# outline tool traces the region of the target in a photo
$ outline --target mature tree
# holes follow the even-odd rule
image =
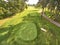
[[[28,0],[0,0],[0,11],[1,9],[0,15],[0,19],[2,17],[3,18],[8,17],[13,15],[11,14],[14,14],[20,12],[24,10],[25,7],[26,9],[26,3],[24,2]]]
[[[39,6],[42,7],[42,12],[45,12],[44,11],[45,6],[46,7],[50,10],[52,16],[52,12],[53,14],[52,18],[53,16],[54,18],[57,19],[59,18],[60,21],[60,0],[48,0],[50,1],[46,0],[39,0],[39,2],[37,4],[38,8]],[[43,14],[44,14],[45,13],[43,13]]]
[[[47,0],[39,0],[37,4],[38,8],[39,6],[42,7],[42,12],[44,15],[44,9],[47,5],[49,1]]]

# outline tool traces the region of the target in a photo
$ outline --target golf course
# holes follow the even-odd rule
[[[38,9],[33,7],[28,7],[28,9],[25,9],[23,12],[15,14],[15,15],[9,18],[8,18],[1,20],[0,21],[1,23],[2,21],[0,28],[0,45],[60,45],[60,27],[58,27],[54,24],[47,20],[46,18],[42,17],[41,18],[41,13],[38,11],[42,11]]]

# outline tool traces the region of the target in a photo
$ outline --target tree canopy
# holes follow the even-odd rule
[[[0,0],[0,19],[2,19],[6,17],[9,17],[16,13],[23,11],[26,6],[26,5],[25,1],[28,1],[26,0]]]
[[[42,9],[48,8],[49,11],[50,9],[51,15],[53,15],[52,17],[55,19],[59,20],[60,18],[59,19],[60,15],[60,0],[48,0],[50,1],[46,0],[39,0],[36,6],[38,7],[42,7]],[[45,12],[46,12],[46,11],[45,10]],[[52,13],[53,13],[54,14],[52,14]]]

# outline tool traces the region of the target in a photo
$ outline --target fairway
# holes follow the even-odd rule
[[[24,10],[23,12],[15,14],[14,16],[7,20],[7,21],[4,22],[4,23],[1,25],[1,27],[0,27],[0,45],[60,45],[60,28],[55,25],[51,23],[43,17],[41,17],[41,14],[37,12],[40,10],[33,7],[30,7],[28,9]],[[47,32],[46,32],[43,30],[42,29],[45,29]],[[43,28],[41,29],[41,28]]]

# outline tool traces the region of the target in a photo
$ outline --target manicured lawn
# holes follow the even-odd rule
[[[51,23],[44,18],[42,17],[41,16],[37,11],[39,10],[37,9],[33,9],[33,8],[29,10],[29,7],[28,9],[21,13],[16,14],[16,16],[15,16],[9,20],[7,21],[1,26],[0,31],[0,45],[59,45],[60,43],[60,28]],[[42,28],[46,30],[46,32],[43,30],[40,29]]]

